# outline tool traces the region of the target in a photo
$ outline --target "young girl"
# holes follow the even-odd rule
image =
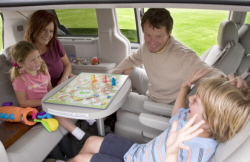
[[[41,101],[44,96],[52,89],[50,78],[47,67],[45,63],[42,59],[38,50],[35,45],[27,41],[20,41],[20,42],[11,47],[10,51],[12,58],[14,62],[13,66],[11,70],[11,79],[12,83],[18,102],[21,107],[35,107],[39,110],[41,110]],[[86,133],[76,126],[70,119],[62,117],[55,116],[61,126],[68,130],[71,133],[79,140],[82,140],[85,134]]]
[[[233,85],[225,78],[208,78],[201,81],[196,94],[189,97],[189,108],[186,110],[186,99],[190,86],[196,81],[208,73],[208,71],[198,70],[200,71],[195,72],[183,83],[172,112],[172,116],[170,122],[172,125],[172,132],[170,128],[166,130],[161,134],[146,144],[138,144],[128,139],[109,134],[105,138],[92,136],[88,138],[82,149],[78,155],[68,161],[77,162],[83,162],[87,161],[96,162],[100,161],[104,162],[113,161],[163,161],[167,160],[170,161],[185,161],[190,160],[194,162],[199,161],[208,161],[214,153],[219,142],[226,142],[242,129],[249,120],[250,108],[250,89],[244,90]],[[189,127],[191,120],[191,125],[198,125],[202,131],[198,130],[198,137],[191,139],[187,138],[183,140],[189,140],[181,144],[182,140],[179,139],[181,142],[177,146],[183,149],[177,149],[174,137],[173,136],[176,130],[183,131],[184,126],[189,120]],[[168,141],[167,146],[174,146],[172,147],[166,148],[166,142],[169,136],[171,137]],[[184,135],[181,132],[176,135]],[[179,121],[177,125],[175,120]],[[202,123],[203,120],[206,121]]]

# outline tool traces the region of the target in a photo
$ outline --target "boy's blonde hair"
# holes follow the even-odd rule
[[[17,63],[24,63],[24,62],[26,58],[32,51],[37,50],[38,50],[35,45],[27,41],[21,41],[11,47],[9,51],[12,57],[12,61],[14,62],[13,66],[10,71],[11,73],[11,81],[13,82],[16,77],[20,77],[19,67],[18,67]],[[44,61],[42,59],[41,69],[39,70],[45,74],[48,74],[48,70],[46,65]]]
[[[233,137],[237,133],[245,126],[249,119],[250,109],[250,94],[249,90],[244,91],[231,84],[226,78],[212,78],[208,79],[204,79],[201,81],[197,90],[197,96],[199,96],[203,104],[204,108],[203,117],[206,123],[208,123],[211,127],[211,133],[213,138],[219,142],[225,142]]]

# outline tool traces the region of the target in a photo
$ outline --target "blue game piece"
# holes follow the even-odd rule
[[[114,78],[112,78],[111,82],[112,80],[112,86],[116,86],[116,79]]]

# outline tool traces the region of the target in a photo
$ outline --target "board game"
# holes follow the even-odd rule
[[[50,97],[46,100],[43,102],[48,103],[66,105],[91,108],[102,109],[106,109],[114,97],[128,78],[128,75],[105,74],[99,73],[81,73],[65,86]]]

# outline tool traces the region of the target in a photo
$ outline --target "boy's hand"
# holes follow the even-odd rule
[[[198,115],[194,115],[185,125],[186,126],[182,127],[178,132],[177,129],[178,125],[178,121],[175,120],[172,125],[172,127],[167,140],[166,146],[167,150],[166,149],[167,156],[166,161],[177,161],[178,159],[178,152],[180,148],[185,149],[189,151],[189,153],[187,161],[190,161],[191,155],[191,150],[188,146],[183,144],[183,142],[193,139],[193,138],[198,136],[202,131],[203,133],[203,129],[199,129],[199,128],[204,122],[203,120],[193,125],[194,122],[197,116]]]

